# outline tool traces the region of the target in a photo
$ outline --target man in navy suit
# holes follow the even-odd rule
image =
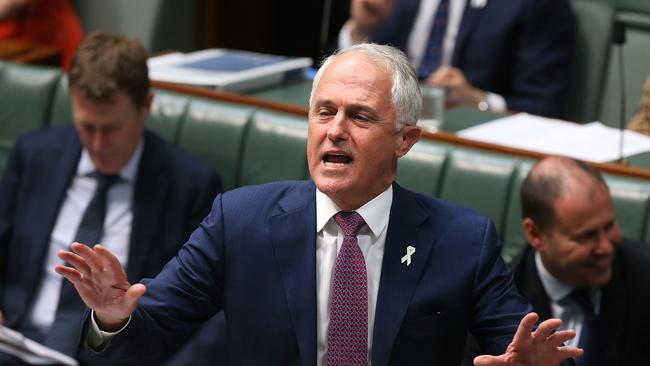
[[[84,347],[102,352],[109,358],[148,358],[177,343],[215,312],[223,309],[228,323],[228,352],[232,365],[459,365],[467,330],[474,331],[488,355],[477,357],[476,365],[557,365],[563,358],[582,353],[578,348],[562,347],[562,343],[573,336],[573,331],[555,331],[561,321],[549,319],[533,331],[537,315],[528,313],[529,305],[517,292],[511,275],[500,258],[498,242],[492,222],[472,211],[405,190],[394,182],[398,162],[420,138],[420,129],[415,125],[422,105],[415,73],[403,52],[388,46],[365,44],[343,50],[327,59],[315,78],[310,101],[307,155],[312,181],[281,182],[237,189],[217,196],[210,212],[176,256],[155,279],[132,285],[112,253],[101,244],[91,248],[76,242],[59,256],[74,267],[56,266],[56,271],[71,280],[91,310],[82,340]]]
[[[529,243],[512,266],[518,289],[531,303],[542,319],[553,317],[561,318],[566,326],[576,329],[578,336],[572,342],[585,349],[584,362],[578,358],[578,365],[650,365],[650,316],[647,311],[650,307],[650,296],[647,290],[650,280],[650,246],[623,239],[615,214],[607,184],[597,170],[583,162],[561,157],[550,157],[539,162],[531,171],[522,186],[523,229]],[[573,293],[587,293],[589,307],[584,308]],[[596,315],[593,324],[589,324],[589,309]],[[589,343],[589,335],[595,336]]]
[[[552,117],[562,117],[568,84],[572,51],[574,47],[575,21],[568,0],[352,0],[350,18],[340,33],[339,44],[343,45],[368,40],[378,43],[397,46],[408,54],[421,79],[429,84],[446,88],[448,102],[501,112],[508,110],[525,112]]]
[[[64,320],[58,307],[62,282],[54,270],[54,265],[62,263],[57,257],[57,251],[68,248],[78,231],[86,208],[90,206],[101,175],[114,175],[114,181],[106,193],[106,207],[101,240],[116,253],[119,261],[127,270],[127,278],[134,281],[146,276],[155,276],[176,253],[183,242],[209,210],[209,203],[221,189],[220,176],[206,165],[182,153],[145,128],[153,96],[149,89],[146,52],[138,42],[125,37],[96,33],[86,37],[77,50],[70,69],[69,82],[74,120],[74,125],[31,133],[17,140],[0,186],[0,309],[4,314],[6,326],[16,329],[29,337],[72,355],[76,352],[78,335],[65,330],[83,319],[83,309],[76,320]],[[83,363],[98,364],[99,360],[87,355],[80,358]],[[0,355],[0,363],[7,364],[6,356]]]

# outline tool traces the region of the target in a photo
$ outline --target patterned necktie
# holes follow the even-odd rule
[[[589,288],[581,288],[573,291],[568,297],[579,305],[583,313],[582,329],[580,335],[579,343],[578,347],[584,349],[584,355],[575,359],[577,366],[591,366],[598,365],[598,357],[597,353],[598,347],[597,317],[595,313],[593,305],[590,299],[590,294],[591,292]]]
[[[70,338],[65,336],[73,333],[79,326],[79,322],[85,309],[85,305],[70,281],[63,279],[55,320],[47,334],[45,344],[53,348],[68,354],[73,354],[77,346],[68,342]],[[94,173],[97,180],[97,187],[94,195],[83,215],[75,236],[75,241],[91,246],[98,243],[102,238],[107,206],[107,193],[109,188],[120,179],[118,175],[105,175]]]
[[[333,218],[341,228],[344,234],[343,242],[338,254],[336,261],[331,290],[331,298],[330,319],[328,335],[327,366],[360,366],[367,365],[368,339],[368,301],[367,278],[365,260],[358,244],[357,235],[360,228],[366,224],[363,219],[357,212],[339,212]]]
[[[449,7],[449,0],[440,0],[433,22],[426,49],[419,67],[418,70],[418,77],[423,80],[430,76],[441,65],[443,42],[446,31]]]

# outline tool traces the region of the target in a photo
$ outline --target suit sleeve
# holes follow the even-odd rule
[[[525,19],[521,19],[521,33],[515,45],[514,63],[512,69],[513,75],[511,88],[512,92],[504,95],[509,110],[526,112],[554,117],[561,117],[564,110],[573,51],[575,44],[575,18],[567,0],[532,0],[525,12]]]
[[[515,334],[518,325],[524,315],[533,310],[528,302],[518,293],[512,274],[500,257],[500,247],[493,223],[489,222],[486,226],[478,260],[478,264],[474,280],[474,293],[473,297],[474,305],[473,319],[470,331],[476,338],[482,353],[498,355],[503,353]]]

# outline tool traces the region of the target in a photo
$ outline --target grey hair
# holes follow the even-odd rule
[[[401,129],[405,125],[415,125],[420,115],[422,104],[421,93],[417,76],[406,55],[400,50],[391,46],[368,43],[362,43],[338,50],[323,61],[320,68],[314,77],[309,102],[311,107],[314,90],[316,90],[322,75],[335,58],[346,53],[355,52],[362,53],[375,62],[386,66],[392,74],[392,78],[391,99],[396,112],[396,118],[397,130]]]

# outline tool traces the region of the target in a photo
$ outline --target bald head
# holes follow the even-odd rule
[[[522,217],[532,219],[540,230],[547,230],[553,226],[555,222],[554,204],[558,198],[581,195],[592,196],[601,190],[608,190],[606,183],[599,171],[584,162],[570,158],[553,156],[543,159],[536,164],[523,182],[521,193]]]

